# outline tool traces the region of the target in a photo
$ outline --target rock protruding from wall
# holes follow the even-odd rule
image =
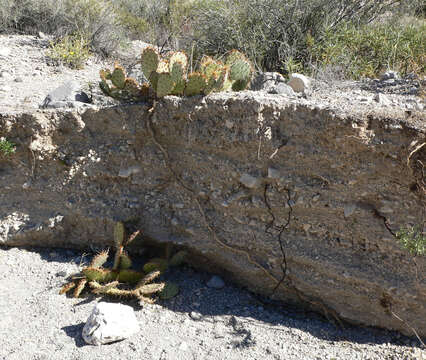
[[[317,309],[330,318],[342,318],[354,322],[394,329],[413,335],[411,326],[421,335],[426,335],[426,300],[425,259],[419,256],[415,259],[398,245],[394,233],[402,227],[423,223],[425,209],[422,195],[422,170],[419,164],[426,162],[426,147],[418,148],[425,140],[425,127],[417,113],[366,111],[358,108],[346,113],[339,108],[281,96],[246,92],[239,94],[218,94],[203,98],[181,99],[169,96],[157,103],[151,113],[147,104],[84,111],[40,111],[24,114],[0,115],[0,133],[17,143],[17,152],[8,160],[0,159],[0,239],[4,244],[79,247],[103,247],[112,244],[112,226],[116,220],[127,221],[143,230],[146,241],[136,245],[171,242],[190,250],[192,263],[214,270],[254,291],[276,299],[294,302]]]

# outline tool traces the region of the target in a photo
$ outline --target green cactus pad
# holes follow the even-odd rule
[[[123,89],[125,84],[126,76],[124,68],[119,65],[115,64],[114,70],[113,71],[111,75],[111,81],[113,84],[115,86],[120,89]]]
[[[156,72],[158,67],[159,61],[159,56],[157,52],[154,48],[150,47],[146,47],[143,51],[141,55],[141,67],[144,74],[147,79],[150,79],[153,72]]]
[[[111,71],[108,69],[101,69],[99,73],[102,80],[107,81],[105,80],[110,80],[111,78]]]
[[[132,266],[132,262],[130,258],[127,253],[123,252],[120,257],[119,265],[119,269],[123,270],[128,269]]]
[[[186,251],[182,250],[172,256],[169,262],[169,265],[172,266],[179,266],[183,264],[188,253]]]
[[[136,290],[140,295],[143,295],[154,294],[154,293],[162,291],[164,289],[165,285],[164,283],[159,283],[155,284],[147,284],[140,287]]]
[[[224,65],[219,61],[217,61],[210,57],[206,56],[201,62],[200,67],[201,72],[209,79],[215,74],[222,69]]]
[[[175,84],[172,79],[171,75],[168,73],[160,73],[158,76],[156,91],[157,98],[158,97],[163,97],[167,95],[171,94]]]
[[[229,52],[226,58],[226,60],[225,64],[230,66],[234,63],[239,60],[247,61],[247,59],[245,55],[241,52],[235,49]]]
[[[174,63],[179,62],[182,66],[183,73],[185,73],[187,68],[188,63],[188,59],[187,55],[183,52],[173,52],[169,57],[169,71],[172,72],[172,70]]]
[[[166,271],[168,267],[168,263],[167,260],[159,258],[153,258],[143,266],[143,271],[147,274],[157,270],[161,272],[162,272]]]
[[[107,80],[101,80],[99,83],[100,88],[105,95],[110,96],[111,96],[111,89],[106,81]]]
[[[176,284],[171,282],[167,282],[165,286],[161,292],[159,293],[159,297],[164,300],[166,300],[172,298],[178,294],[179,292],[179,286]]]
[[[207,84],[206,77],[203,75],[199,73],[191,73],[188,77],[188,78],[184,92],[186,96],[190,96],[199,95],[203,93],[203,91]]]
[[[110,270],[97,268],[87,267],[82,270],[82,272],[88,281],[92,281],[94,280],[98,282],[105,282],[114,280],[113,278],[113,274]]]
[[[108,257],[108,251],[106,250],[100,253],[93,258],[89,266],[89,267],[94,268],[99,268],[107,261]]]
[[[184,78],[184,68],[183,64],[179,61],[175,61],[171,67],[170,72],[172,79],[175,83],[182,82]]]
[[[118,280],[125,283],[134,284],[138,283],[144,276],[144,274],[143,273],[128,269],[123,269],[118,272]]]
[[[115,224],[114,231],[114,240],[116,249],[118,249],[123,245],[125,230],[124,226],[122,222],[118,222]]]
[[[244,80],[239,80],[235,81],[232,85],[232,90],[235,91],[241,91],[247,89],[248,86],[250,82],[249,78]]]
[[[246,60],[236,60],[230,67],[230,71],[229,76],[231,81],[245,81],[250,79],[252,71],[250,63]]]

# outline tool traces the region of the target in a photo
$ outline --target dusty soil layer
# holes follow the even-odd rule
[[[207,359],[251,359],[300,360],[335,359],[359,360],[364,359],[378,360],[389,359],[426,359],[426,352],[420,349],[417,341],[402,336],[398,333],[378,329],[346,326],[342,329],[311,313],[302,312],[287,306],[273,306],[250,294],[229,284],[221,289],[213,289],[206,286],[210,275],[185,267],[166,274],[165,279],[179,283],[180,294],[171,300],[141,307],[131,301],[126,303],[134,307],[142,331],[124,341],[98,347],[85,344],[80,333],[97,299],[92,296],[76,299],[57,294],[67,276],[73,273],[90,260],[90,253],[83,257],[81,252],[54,248],[25,250],[17,248],[6,249],[0,247],[0,335],[2,342],[0,349],[0,359],[11,360],[102,359],[140,359],[144,360]],[[114,299],[101,299],[110,302]]]
[[[399,228],[425,223],[425,205],[422,196],[426,155],[424,114],[419,106],[411,107],[410,96],[394,95],[395,102],[388,106],[374,102],[370,90],[325,87],[318,83],[310,95],[289,97],[256,92],[230,93],[184,99],[166,97],[149,113],[150,104],[104,107],[94,104],[82,109],[34,110],[6,100],[0,116],[0,134],[17,144],[16,154],[0,160],[0,241],[7,245],[29,245],[98,248],[111,244],[112,226],[116,220],[125,221],[129,229],[142,228],[145,237],[135,247],[171,242],[191,250],[190,262],[199,267],[220,270],[224,276],[267,296],[314,308],[332,319],[341,319],[398,330],[413,336],[412,328],[426,336],[426,300],[425,257],[414,259],[398,245],[394,235]]]

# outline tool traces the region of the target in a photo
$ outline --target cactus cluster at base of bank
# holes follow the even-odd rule
[[[151,283],[157,278],[170,266],[177,266],[183,263],[186,252],[181,250],[169,259],[154,258],[145,264],[142,271],[131,270],[132,262],[124,247],[136,238],[140,231],[133,233],[125,242],[125,231],[124,226],[121,222],[117,222],[114,229],[114,240],[116,250],[114,258],[114,263],[111,269],[102,267],[108,259],[108,251],[103,251],[94,257],[89,266],[82,269],[81,273],[71,277],[71,281],[63,286],[59,293],[64,294],[74,288],[73,296],[78,298],[88,283],[93,294],[123,297],[133,297],[142,302],[154,303],[154,299],[151,296],[157,293],[161,299],[168,299],[178,294],[179,290],[178,286],[173,283]]]
[[[212,92],[231,91],[240,91],[245,89],[249,86],[253,72],[253,67],[244,54],[235,49],[229,52],[224,62],[212,58],[204,55],[197,72],[188,73],[188,58],[184,52],[172,52],[163,59],[153,47],[147,47],[141,54],[140,62],[142,71],[148,82],[140,84],[134,79],[126,76],[126,72],[122,66],[115,64],[114,70],[100,70],[100,76],[101,80],[99,84],[103,93],[121,101],[144,101],[154,98],[159,98],[169,95],[183,96],[206,95]]]

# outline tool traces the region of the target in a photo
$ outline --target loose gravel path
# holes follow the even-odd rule
[[[206,284],[212,276],[186,267],[165,275],[167,280],[172,280],[181,286],[180,294],[173,299],[140,308],[135,301],[126,302],[134,307],[141,329],[139,333],[124,341],[98,347],[84,344],[81,332],[95,302],[101,300],[90,295],[80,300],[57,294],[66,277],[76,272],[91,259],[91,254],[82,255],[78,251],[59,249],[36,249],[0,248],[0,359],[10,360],[85,359],[153,359],[157,360],[176,359],[304,359],[378,359],[426,359],[426,350],[421,350],[418,341],[403,336],[398,333],[372,328],[357,327],[346,325],[344,329],[339,328],[316,315],[280,305],[267,304],[253,295],[228,283],[221,289],[209,288]]]

